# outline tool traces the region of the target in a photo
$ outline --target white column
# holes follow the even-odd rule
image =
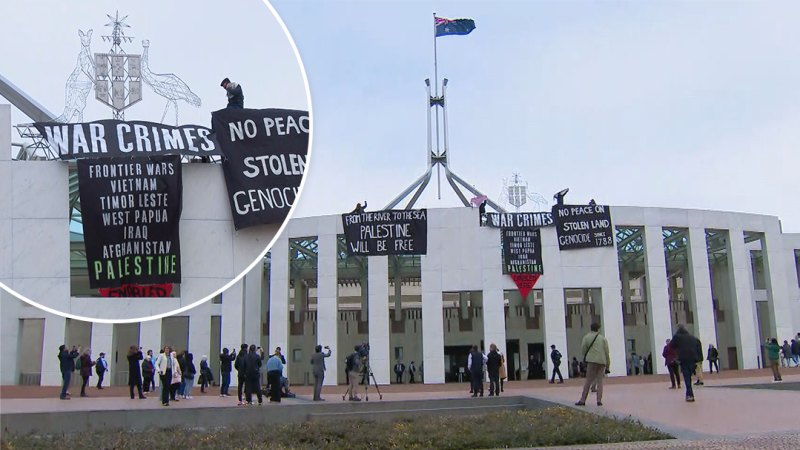
[[[251,271],[247,273],[243,279],[244,283],[243,308],[243,330],[244,342],[252,343],[256,343],[260,342],[261,330],[261,326],[263,315],[261,309],[261,294],[264,268],[263,263],[258,263]]]
[[[717,347],[716,330],[716,325],[713,307],[713,301],[705,229],[694,227],[688,230],[689,246],[687,253],[692,292],[691,299],[691,307],[694,313],[694,321],[696,337],[700,339],[705,352],[710,343]]]
[[[389,288],[388,281],[388,256],[371,256],[368,261],[368,288],[369,304],[368,309],[370,358],[370,365],[378,384],[390,384],[390,374],[391,359],[390,346],[390,325],[388,307]]]
[[[341,353],[337,347],[338,315],[337,297],[338,287],[337,262],[337,238],[335,226],[323,234],[322,229],[318,237],[317,290],[317,344],[324,346],[329,344],[332,353],[331,357],[326,359],[325,364],[328,375],[324,380],[324,385],[333,386],[337,384],[338,365],[339,355],[347,354],[346,349]]]
[[[288,352],[289,326],[289,259],[288,238],[283,235],[277,239],[271,250],[270,308],[269,331],[269,349],[280,347]]]
[[[648,311],[652,352],[654,361],[660,355],[666,340],[672,336],[672,331],[666,272],[666,265],[662,230],[662,226],[644,226],[644,233],[646,286]],[[653,363],[654,371],[658,374],[668,373],[665,365]]]
[[[543,275],[537,284],[543,288],[543,311],[545,355],[544,359],[545,373],[548,379],[553,369],[550,357],[550,346],[554,345],[565,356],[562,360],[562,375],[568,378],[570,360],[568,356],[566,324],[565,320],[566,314],[563,277],[562,272],[561,254],[558,246],[555,227],[541,228]]]
[[[630,302],[629,276],[624,276],[628,281],[626,285],[621,284],[620,269],[618,257],[618,251],[616,246],[604,248],[601,262],[603,275],[602,279],[600,299],[601,307],[601,330],[608,343],[611,362],[610,376],[627,376],[626,361],[626,348],[622,307],[623,299],[619,297],[621,292],[626,292],[628,302]],[[659,354],[653,353],[654,362]]]
[[[199,371],[199,365],[202,355],[209,355],[210,347],[211,325],[210,303],[206,302],[201,305],[189,311],[189,350],[193,355],[194,361]]]
[[[4,289],[0,288],[0,308],[3,312],[0,315],[0,354],[6,355],[3,364],[0,364],[0,385],[14,385],[19,383],[18,366],[18,361],[24,356],[19,354],[20,320],[20,314],[22,307],[22,302],[14,297]],[[0,278],[0,282],[6,283],[11,281]],[[44,349],[43,353],[47,353],[48,349]],[[51,354],[55,354],[55,351],[50,351]],[[0,108],[0,116],[2,112],[2,108]],[[0,253],[0,259],[4,256]],[[1,235],[0,239],[4,239]]]
[[[423,379],[425,384],[439,384],[444,383],[444,338],[441,263],[441,258],[439,252],[431,248],[431,242],[429,238],[428,255],[421,255],[421,282],[423,353]]]
[[[227,347],[231,353],[233,351],[239,352],[241,344],[245,343],[250,344],[261,342],[260,340],[254,341],[247,341],[244,336],[243,316],[244,312],[244,303],[243,284],[241,280],[235,283],[227,290],[222,293],[221,316],[221,348]],[[238,386],[238,381],[237,371],[233,367],[231,375],[231,386]],[[275,262],[273,258],[273,267]]]
[[[734,332],[737,348],[737,355],[740,369],[752,369],[758,367],[758,358],[761,354],[759,340],[755,323],[756,311],[752,296],[750,255],[744,244],[743,229],[731,228],[727,239],[728,267],[731,284],[731,302],[733,313]]]
[[[787,277],[787,268],[795,269],[791,266],[785,267],[781,262],[783,243],[779,224],[776,220],[773,225],[766,229],[761,240],[764,270],[764,275],[767,291],[771,330],[774,330],[774,336],[782,345],[782,341],[792,339],[795,334],[792,325],[792,313],[789,298],[790,294],[787,285],[784,281]]]
[[[140,335],[139,344],[142,348],[144,353],[146,354],[147,350],[153,350],[154,355],[157,356],[165,343],[161,343],[162,333],[162,319],[141,322],[139,332]],[[113,325],[112,327],[112,338],[113,336]]]
[[[507,355],[506,340],[505,315],[504,300],[504,291],[500,285],[501,281],[498,280],[497,287],[490,288],[486,287],[482,292],[483,314],[484,342],[484,351],[488,353],[490,344],[495,343],[499,350]],[[491,275],[484,273],[484,279]],[[497,278],[502,278],[502,273],[497,272],[500,276]]]
[[[60,386],[62,381],[60,366],[60,361],[55,356],[58,352],[58,346],[65,344],[70,347],[71,343],[64,342],[66,329],[66,318],[49,314],[45,314],[44,329],[43,346],[41,358],[42,358],[41,386]]]

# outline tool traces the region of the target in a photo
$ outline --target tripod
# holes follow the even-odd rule
[[[365,401],[369,401],[369,392],[370,378],[379,396],[379,399],[382,400],[382,394],[380,391],[379,386],[377,382],[369,364],[365,364],[362,374],[366,375],[366,383],[364,384],[365,390]],[[353,392],[351,392],[351,388],[349,385],[347,391],[343,395],[342,399],[344,400],[348,397],[346,396],[356,394]],[[349,379],[349,373],[348,376]]]

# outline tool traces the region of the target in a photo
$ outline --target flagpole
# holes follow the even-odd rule
[[[433,24],[434,56],[434,88],[435,86],[434,96],[438,98],[438,62],[437,49],[436,26],[436,14],[434,11],[433,16],[434,19]],[[436,156],[440,156],[439,137],[439,111],[437,107],[435,111],[436,121]],[[441,200],[441,183],[440,164],[437,164],[437,183],[438,199]]]

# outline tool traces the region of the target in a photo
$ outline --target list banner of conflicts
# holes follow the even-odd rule
[[[523,299],[527,297],[543,272],[541,234],[539,229],[503,228],[501,232],[501,236],[503,251],[503,272],[509,274],[515,283]]]
[[[427,208],[417,210],[389,210],[370,212],[356,212],[343,214],[342,219],[348,254],[353,255],[375,256],[382,255],[418,255],[427,253]]]
[[[614,246],[614,237],[610,214],[610,207],[601,205],[555,205],[552,210],[556,225],[558,241],[560,250],[566,250]]]
[[[182,207],[182,185],[180,155],[126,158],[79,159],[77,165],[90,288],[118,288],[125,285],[176,283],[181,282],[179,224]]]
[[[306,167],[310,125],[310,119],[307,111],[280,109],[223,109],[212,113],[212,126],[224,155],[223,168],[234,224],[237,230],[256,225],[282,223],[297,199],[301,182]]]
[[[84,158],[117,157],[127,157],[176,154],[205,157],[222,155],[210,129],[195,125],[171,126],[152,122],[136,121],[101,120],[92,122],[67,124],[55,122],[40,122],[33,124],[38,132],[45,137],[53,150],[62,160],[70,160]]]

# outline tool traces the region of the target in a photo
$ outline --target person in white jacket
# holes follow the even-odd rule
[[[163,350],[156,360],[156,370],[159,376],[161,392],[160,393],[162,405],[168,407],[170,398],[177,401],[172,386],[173,381],[176,377],[180,383],[181,373],[175,354],[170,346],[165,346]]]

